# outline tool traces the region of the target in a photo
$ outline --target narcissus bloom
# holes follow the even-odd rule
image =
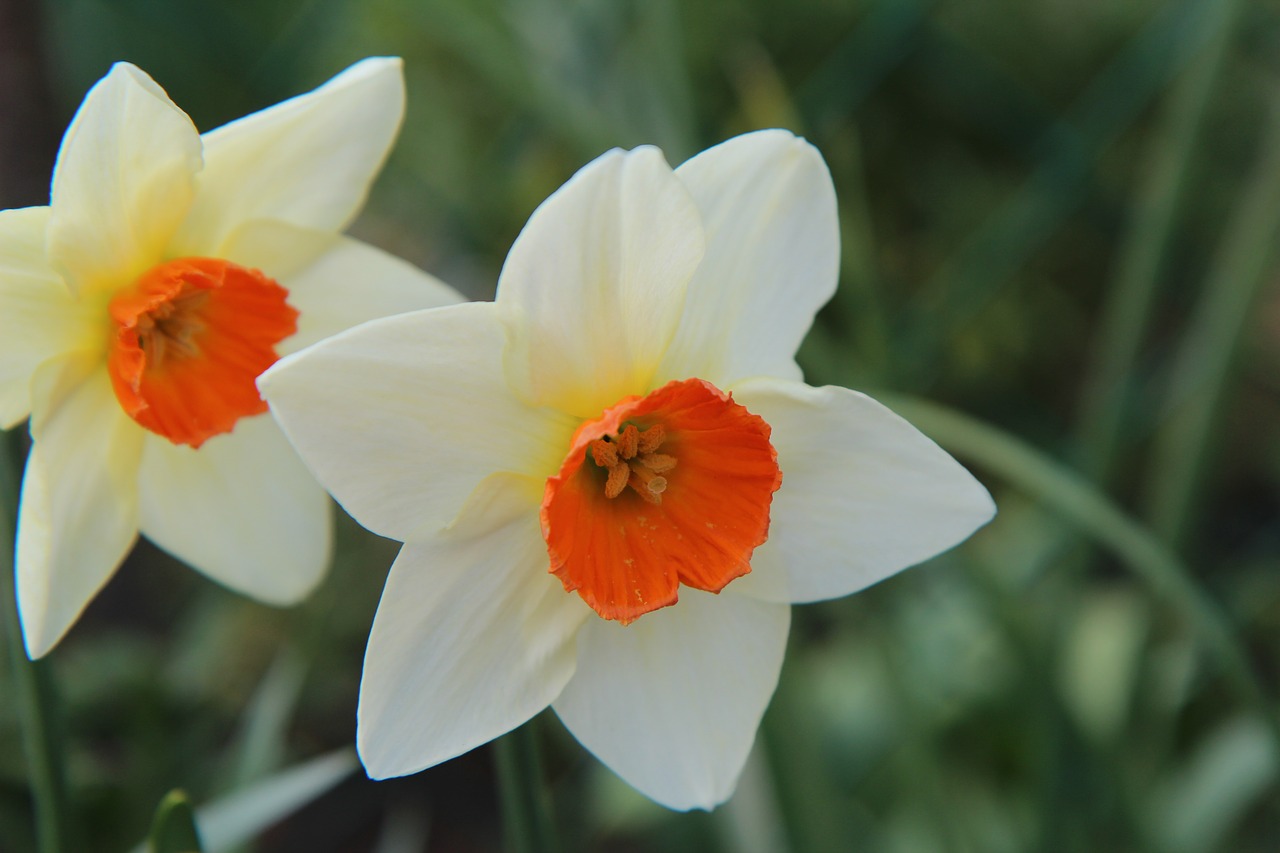
[[[154,81],[134,66],[120,62],[89,92],[64,137],[55,168],[50,206],[0,211],[0,425],[8,429],[30,415],[33,445],[24,474],[16,552],[17,593],[27,652],[37,658],[54,646],[127,554],[140,531],[159,546],[229,587],[275,605],[296,602],[316,584],[328,562],[329,502],[270,418],[253,382],[281,355],[370,318],[458,301],[452,290],[397,259],[339,234],[359,209],[400,125],[405,97],[398,59],[362,61],[317,90],[201,135]]]
[[[360,698],[358,747],[371,776],[412,773],[471,749],[517,726],[549,705],[582,743],[634,787],[671,808],[712,807],[730,796],[780,672],[792,604],[847,595],[963,540],[995,512],[990,496],[959,464],[895,414],[854,390],[805,386],[793,356],[816,312],[835,292],[839,249],[834,191],[825,164],[811,145],[781,130],[739,136],[672,170],[654,147],[608,153],[584,168],[535,212],[510,251],[494,303],[454,306],[375,321],[275,364],[258,385],[303,457],[344,506],[371,530],[406,543],[391,570],[367,646]]]

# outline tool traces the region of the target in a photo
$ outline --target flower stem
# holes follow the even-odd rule
[[[543,782],[536,718],[494,742],[493,747],[499,783],[499,790],[506,843],[509,853],[554,853],[558,850],[548,794]]]
[[[58,728],[58,716],[52,674],[46,661],[32,661],[27,658],[17,614],[14,586],[13,548],[0,546],[0,619],[4,624],[13,681],[13,695],[17,708],[30,777],[40,853],[57,853],[67,848],[68,813],[62,743]],[[14,543],[18,482],[12,443],[6,434],[0,448],[0,542]]]

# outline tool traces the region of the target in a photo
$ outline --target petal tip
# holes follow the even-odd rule
[[[30,661],[38,660],[48,654],[57,643],[57,638],[50,640],[45,637],[38,637],[32,632],[26,631],[24,623],[23,636],[25,653]]]
[[[391,77],[398,89],[403,90],[403,58],[396,56],[376,56],[362,59],[353,64],[330,80],[323,88],[362,83],[384,77]]]
[[[410,774],[416,771],[400,769],[394,766],[381,755],[377,755],[364,734],[365,730],[363,726],[358,725],[357,734],[357,754],[368,778],[374,781],[382,781]]]

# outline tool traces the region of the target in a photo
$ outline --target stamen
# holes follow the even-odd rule
[[[629,485],[646,501],[653,504],[661,504],[661,496],[668,486],[667,478],[659,475],[676,467],[677,461],[674,456],[654,452],[666,439],[665,428],[659,423],[642,431],[633,424],[627,424],[614,436],[606,435],[589,443],[589,449],[593,460],[597,466],[607,469],[608,473],[604,491],[607,498],[618,498]]]
[[[640,434],[639,438],[638,449],[641,454],[651,454],[665,441],[666,437],[665,429],[662,424],[655,424]]]
[[[651,453],[640,457],[637,461],[655,473],[661,473],[669,470],[675,467],[676,463],[676,459],[671,456],[663,454]]]
[[[209,292],[191,289],[189,284],[169,301],[156,306],[150,313],[139,316],[136,322],[138,344],[147,356],[151,370],[161,370],[169,358],[194,358],[202,354],[196,340],[207,328],[199,316],[200,309],[209,296]]]
[[[619,496],[627,485],[631,476],[631,468],[625,464],[616,464],[609,468],[605,490],[606,498],[615,498]]]
[[[605,439],[602,439],[591,442],[590,448],[593,459],[598,466],[608,468],[612,467],[619,464],[618,451],[616,446]]]
[[[636,455],[639,445],[639,431],[635,426],[629,424],[618,435],[617,442],[619,455],[624,459],[630,460]]]

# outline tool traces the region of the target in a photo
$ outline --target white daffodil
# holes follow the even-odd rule
[[[851,389],[806,386],[793,356],[818,310],[835,292],[839,249],[834,189],[822,158],[810,145],[783,131],[738,136],[672,170],[656,148],[609,152],[583,169],[534,213],[506,259],[495,302],[454,306],[375,321],[279,362],[258,383],[300,454],[347,509],[370,530],[405,542],[388,578],[367,648],[360,696],[358,747],[374,778],[412,773],[462,753],[517,726],[550,704],[581,743],[638,790],[671,808],[712,807],[730,796],[778,677],[793,604],[847,595],[962,541],[995,512],[989,494],[954,460],[892,412]]]
[[[154,81],[133,65],[119,63],[90,90],[64,137],[55,168],[50,206],[0,211],[0,425],[9,429],[30,415],[33,445],[24,474],[16,552],[17,594],[28,655],[39,657],[55,645],[128,553],[139,532],[222,584],[272,604],[295,603],[317,583],[329,559],[329,502],[270,418],[253,382],[276,358],[364,320],[459,301],[453,291],[407,264],[339,233],[356,214],[400,126],[404,100],[400,61],[370,58],[315,90],[202,135]]]

